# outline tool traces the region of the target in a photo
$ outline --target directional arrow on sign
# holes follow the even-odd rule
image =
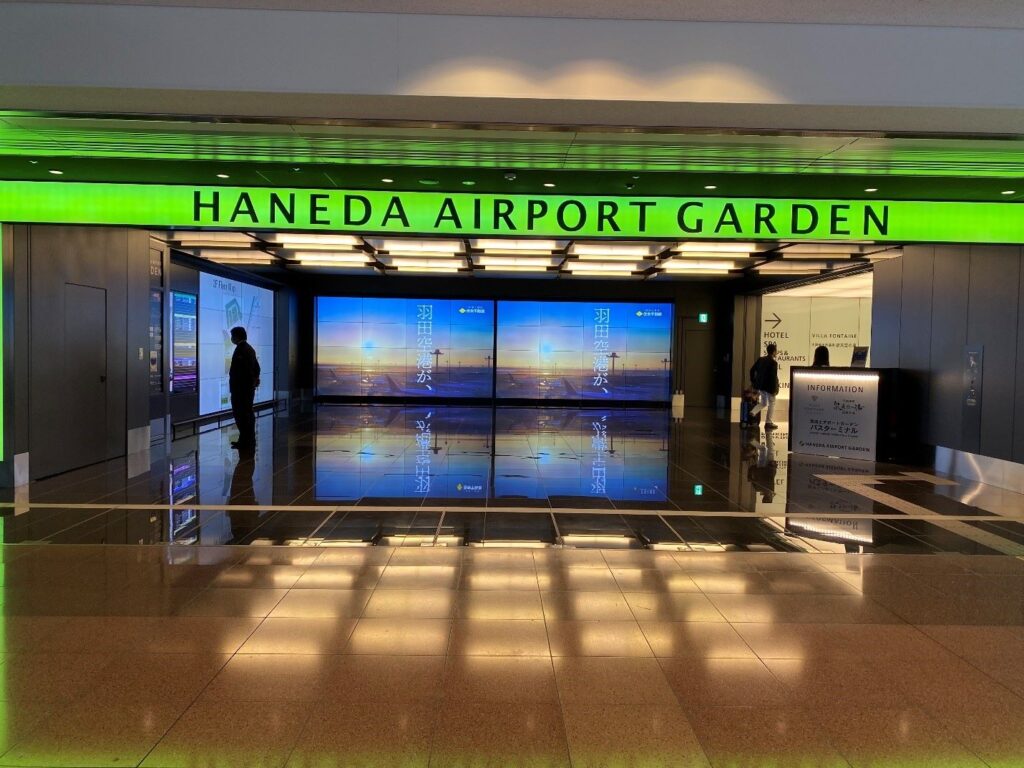
[[[771,317],[765,318],[764,323],[773,323],[773,330],[778,327],[782,320],[777,314],[778,313],[773,312]]]

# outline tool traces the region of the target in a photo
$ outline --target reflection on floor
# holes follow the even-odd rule
[[[37,483],[7,502],[0,523],[0,766],[287,766],[392,766],[438,768],[461,766],[1020,766],[1024,750],[1024,497],[932,474],[925,470],[786,455],[786,435],[744,432],[705,413],[674,422],[662,411],[321,408],[314,412],[261,418],[256,456],[240,460],[228,449],[231,429],[173,442],[169,452],[95,467]]]
[[[155,449],[131,478],[125,477],[138,461],[115,461],[35,483],[6,510],[5,542],[243,544],[535,544],[714,551],[756,551],[918,553],[950,552],[1024,555],[1024,496],[974,483],[944,479],[915,468],[787,454],[785,425],[775,434],[743,430],[705,412],[689,411],[684,420],[673,420],[666,410],[356,406],[324,406],[306,412],[260,417],[257,453],[240,459],[229,447],[231,427],[175,441],[166,452]]]
[[[446,547],[271,547],[8,545],[2,548],[0,766],[415,766],[1019,766],[1024,749],[1024,561],[1002,555],[851,555]]]

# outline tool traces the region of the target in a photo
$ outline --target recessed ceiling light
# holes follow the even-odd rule
[[[389,184],[394,182],[395,181],[391,178],[382,178],[380,182],[385,183]]]
[[[631,179],[638,180],[640,179],[640,175],[633,175]]]
[[[465,180],[460,183],[465,186],[475,186],[476,182],[472,180]]]
[[[438,185],[439,181],[436,179],[426,178],[422,178],[424,179],[419,179],[419,183],[423,185],[432,186]]]
[[[299,172],[301,171],[301,167],[292,167],[292,172]]]
[[[1012,195],[1016,194],[1016,190],[1005,190],[1000,193],[1003,195]]]
[[[873,193],[878,191],[878,188],[870,187],[871,188],[866,188],[865,187],[864,192],[869,193]]]
[[[57,169],[49,169],[49,173],[55,175],[63,175],[64,171]]]
[[[223,173],[220,173],[216,174],[216,177],[222,179],[226,179],[230,178],[229,174]]]
[[[547,188],[553,188],[556,186],[555,183],[550,182],[547,182],[543,183],[543,186]]]
[[[717,185],[705,185],[704,188],[706,190],[713,190],[717,189]]]
[[[35,165],[36,165],[40,162],[37,160],[29,160],[29,163]]]

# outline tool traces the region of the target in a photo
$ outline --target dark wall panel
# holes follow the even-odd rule
[[[902,258],[903,266],[902,293],[900,312],[899,343],[899,366],[903,373],[901,386],[905,402],[915,402],[918,406],[904,414],[904,429],[915,435],[927,435],[931,421],[924,407],[929,399],[933,278],[934,250],[931,246],[906,247]]]
[[[875,264],[872,309],[872,348],[871,353],[872,365],[876,367],[898,367],[900,352],[900,330],[902,299],[903,257]]]
[[[970,248],[965,246],[937,246],[934,255],[931,337],[930,342],[931,373],[927,411],[925,439],[929,444],[960,449],[962,434],[962,367],[963,349],[967,341],[967,319],[970,278]]]
[[[1018,310],[1020,282],[1020,249],[1016,247],[971,247],[967,344],[984,346],[984,356],[980,454],[997,458],[1012,459],[1014,434],[1012,402],[1015,394]]]
[[[148,426],[150,422],[150,384],[149,380],[150,352],[149,327],[150,323],[149,232],[142,230],[126,230],[126,325],[127,340],[126,349],[126,426],[129,430]]]

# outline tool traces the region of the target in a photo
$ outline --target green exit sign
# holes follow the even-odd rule
[[[698,313],[698,323],[705,324],[709,322],[709,314],[705,312]]]
[[[702,496],[704,492],[704,488],[702,484],[695,484],[693,487],[693,492],[695,496]]]

